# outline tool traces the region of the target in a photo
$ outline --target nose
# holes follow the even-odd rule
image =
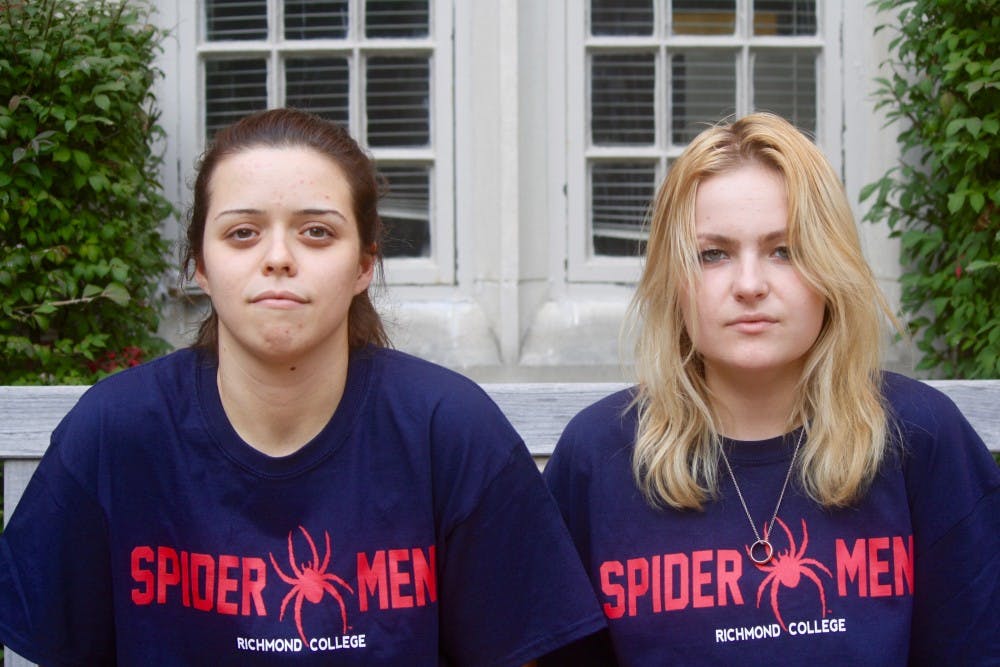
[[[733,288],[734,296],[740,301],[755,301],[763,298],[769,293],[769,285],[766,268],[758,258],[746,258],[738,262],[736,275],[734,279]]]
[[[283,234],[277,233],[272,235],[269,241],[263,264],[263,271],[265,275],[270,275],[276,273],[284,273],[290,276],[295,274],[297,270],[294,254],[288,242],[285,238]]]

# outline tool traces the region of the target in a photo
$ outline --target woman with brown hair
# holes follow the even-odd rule
[[[499,410],[471,380],[391,349],[367,291],[380,265],[381,224],[377,210],[378,188],[373,163],[342,128],[301,111],[272,110],[247,117],[219,133],[200,163],[188,235],[187,264],[212,304],[195,346],[107,378],[90,389],[53,433],[52,443],[0,540],[0,639],[20,654],[47,665],[245,665],[249,664],[518,665],[601,627],[603,620],[558,514],[529,453]]]

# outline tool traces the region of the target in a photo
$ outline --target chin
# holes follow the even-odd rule
[[[262,348],[259,352],[259,356],[263,359],[270,362],[275,361],[280,362],[293,361],[317,354],[328,356],[342,350],[346,353],[348,349],[346,339],[341,342],[337,336],[330,335],[319,339],[307,339],[292,337],[278,337],[265,339]]]
[[[793,359],[779,359],[769,356],[742,355],[738,358],[726,359],[706,360],[707,365],[715,367],[719,372],[729,374],[743,374],[748,373],[763,374],[780,373],[792,371],[799,373],[802,367],[801,360]]]

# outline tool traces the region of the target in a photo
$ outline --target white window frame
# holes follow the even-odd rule
[[[612,148],[591,145],[589,124],[590,106],[588,79],[589,47],[633,49],[637,47],[657,50],[656,108],[658,113],[667,107],[667,78],[663,70],[664,55],[669,48],[713,47],[740,51],[737,69],[736,112],[739,117],[750,112],[752,77],[751,50],[772,46],[815,50],[819,52],[817,60],[817,143],[839,173],[842,168],[843,74],[842,29],[844,8],[838,3],[817,0],[817,33],[813,36],[779,37],[753,37],[752,32],[752,0],[736,0],[736,33],[731,36],[670,35],[666,0],[654,0],[654,21],[663,27],[663,37],[591,37],[588,33],[589,0],[569,0],[566,7],[566,49],[564,58],[566,75],[566,212],[567,218],[566,279],[572,283],[635,283],[641,270],[641,258],[599,256],[592,254],[592,239],[588,163],[595,158],[625,156],[658,160],[657,185],[663,180],[666,161],[679,155],[683,148],[670,145],[662,123],[657,122],[655,146]]]
[[[350,63],[350,132],[364,147],[365,121],[362,112],[363,56],[378,53],[398,55],[430,53],[430,146],[407,148],[366,147],[377,161],[429,161],[433,164],[429,189],[430,256],[415,258],[385,258],[385,281],[392,285],[451,285],[455,280],[454,125],[452,0],[429,0],[430,28],[428,37],[402,40],[362,38],[357,29],[364,0],[349,0],[349,11],[352,18],[346,38],[307,40],[295,45],[277,42],[270,34],[266,42],[222,41],[207,43],[204,36],[203,2],[182,0],[177,3],[178,23],[174,29],[178,42],[178,71],[182,89],[195,88],[191,103],[177,101],[178,152],[183,182],[192,184],[196,160],[204,150],[204,58],[206,54],[248,55],[265,56],[269,61],[267,84],[269,109],[278,106],[284,95],[280,64],[282,56],[291,53],[336,53],[348,55]],[[268,26],[281,25],[282,0],[267,0]]]

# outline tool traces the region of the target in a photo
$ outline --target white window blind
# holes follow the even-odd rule
[[[267,35],[267,8],[265,0],[216,0],[206,5],[206,27],[205,32],[209,40],[248,40],[265,39]]]
[[[580,151],[571,154],[570,202],[569,273],[572,280],[612,281],[635,275],[636,259],[644,250],[647,208],[671,161],[707,125],[755,110],[767,110],[784,116],[812,137],[818,132],[819,64],[825,45],[817,12],[819,0],[587,0],[585,11],[569,16],[579,22],[579,40],[574,39],[571,25],[567,44],[582,65],[578,86],[570,80],[570,108],[583,115],[579,122],[568,123],[583,134],[570,140]]]
[[[384,249],[390,261],[401,260],[387,274],[404,282],[439,282],[452,280],[452,214],[443,203],[451,200],[444,189],[451,180],[449,161],[440,159],[450,153],[450,48],[440,48],[437,33],[450,40],[450,6],[438,13],[434,7],[445,3],[433,0],[201,0],[202,20],[198,52],[201,69],[202,129],[205,143],[220,128],[253,111],[283,106],[305,109],[346,126],[360,143],[372,152],[388,188],[380,208],[390,240]]]

